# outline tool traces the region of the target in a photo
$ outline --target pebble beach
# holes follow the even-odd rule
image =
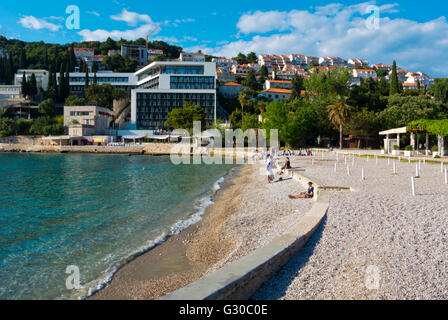
[[[293,166],[303,166],[306,170],[305,175],[318,181],[327,186],[349,186],[353,191],[325,191],[329,194],[330,204],[327,218],[306,245],[274,277],[269,280],[254,294],[253,299],[282,299],[286,300],[315,299],[448,299],[448,294],[448,202],[448,187],[445,183],[440,164],[421,164],[420,177],[416,179],[416,197],[411,194],[411,176],[416,174],[416,163],[396,160],[397,173],[393,175],[393,160],[379,159],[355,157],[354,164],[350,155],[345,163],[344,155],[340,155],[335,173],[336,155],[326,153],[323,161],[320,154],[315,155],[314,165],[310,159],[296,157],[292,162]],[[365,180],[361,179],[362,167],[365,172]],[[350,168],[350,175],[347,174],[347,164]]]

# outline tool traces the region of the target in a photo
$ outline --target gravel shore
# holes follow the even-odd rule
[[[421,164],[420,178],[416,179],[416,197],[411,196],[411,176],[415,174],[415,163],[397,162],[397,175],[393,175],[392,160],[379,159],[377,165],[375,159],[355,158],[354,167],[351,159],[346,160],[351,172],[348,176],[344,159],[340,154],[336,174],[334,171],[335,155],[325,154],[325,160],[321,162],[321,155],[316,155],[314,166],[309,158],[295,159],[292,164],[306,167],[305,175],[316,179],[325,185],[353,187],[354,191],[330,192],[330,206],[327,218],[305,247],[283,268],[253,295],[254,299],[448,299],[448,186],[444,182],[439,164]],[[361,181],[361,168],[365,169],[366,181]]]

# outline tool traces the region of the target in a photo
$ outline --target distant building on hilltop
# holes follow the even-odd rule
[[[183,62],[205,62],[205,55],[202,53],[188,53],[182,52],[180,55],[179,60]]]
[[[130,45],[126,44],[121,46],[121,55],[124,57],[128,57],[128,58],[137,60],[139,65],[143,66],[148,64],[148,52],[145,46],[134,45]]]
[[[353,68],[360,67],[368,67],[369,65],[367,60],[361,59],[349,59],[348,62],[348,66]]]

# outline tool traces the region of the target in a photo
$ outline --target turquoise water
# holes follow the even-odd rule
[[[125,260],[136,253],[146,250],[163,240],[168,235],[177,233],[187,226],[199,220],[204,208],[211,203],[211,196],[218,187],[218,183],[233,167],[225,165],[172,165],[168,157],[68,154],[52,155],[14,154],[0,154],[0,299],[65,299],[85,296],[90,290],[100,287]],[[73,265],[79,268],[81,289],[67,290],[66,285],[66,268]]]

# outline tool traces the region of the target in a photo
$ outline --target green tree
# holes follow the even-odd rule
[[[174,109],[168,114],[168,118],[166,122],[165,121],[165,126],[170,127],[176,129],[185,129],[191,133],[193,128],[193,121],[200,121],[203,129],[206,125],[205,119],[205,115],[204,111],[202,107],[197,105],[192,105],[185,100],[183,108]]]
[[[51,99],[46,99],[39,104],[39,112],[43,117],[47,117],[51,118],[56,116],[57,115],[57,111],[56,106],[53,100]]]
[[[78,96],[71,96],[67,97],[67,98],[65,101],[64,106],[83,106],[87,105],[86,99],[77,97]]]
[[[250,63],[254,64],[258,63],[258,58],[256,54],[257,53],[251,52],[247,55],[247,61]]]
[[[292,83],[292,88],[291,99],[301,98],[301,91],[306,89],[305,88],[303,78],[302,76],[298,75],[297,75],[293,78]]]
[[[397,68],[396,61],[394,60],[392,68],[392,71],[390,83],[390,95],[398,94],[400,91],[400,85],[398,79],[397,72]]]
[[[31,96],[36,96],[38,92],[38,90],[36,78],[34,73],[32,73],[28,86],[29,94]]]
[[[259,90],[259,84],[256,78],[255,72],[251,70],[252,71],[249,71],[248,75],[242,82],[243,85],[250,89],[255,91],[258,90]]]
[[[26,97],[30,95],[30,91],[28,83],[26,77],[25,70],[23,73],[21,87],[21,91],[23,96]]]
[[[14,120],[13,119],[1,117],[0,120],[0,137],[5,137],[10,136],[15,134],[17,127],[16,129],[16,124]]]

